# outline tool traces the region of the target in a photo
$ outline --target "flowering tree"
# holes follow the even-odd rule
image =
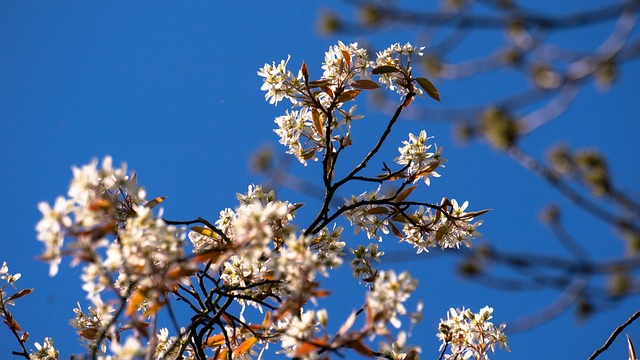
[[[238,194],[238,206],[222,210],[215,222],[202,218],[186,221],[164,220],[162,209],[155,211],[164,197],[149,198],[125,164],[115,167],[110,156],[75,169],[66,197],[59,196],[53,205],[40,203],[42,218],[35,228],[45,248],[41,258],[50,264],[50,275],[55,275],[63,257],[82,267],[82,288],[87,294],[87,305],[78,304],[71,322],[88,352],[77,356],[95,359],[229,359],[262,357],[270,348],[293,359],[325,359],[353,350],[364,356],[391,359],[418,359],[420,348],[407,345],[408,328],[420,319],[421,302],[413,313],[405,305],[418,283],[409,273],[378,269],[375,265],[383,255],[376,244],[393,236],[413,247],[418,253],[434,249],[469,247],[482,221],[475,220],[487,210],[467,212],[468,203],[445,198],[436,204],[411,198],[414,190],[424,182],[427,186],[443,164],[442,152],[423,131],[404,140],[392,167],[383,162],[383,173],[369,175],[364,171],[380,150],[399,117],[417,96],[425,94],[438,101],[440,95],[428,79],[412,76],[412,57],[422,55],[423,48],[396,44],[377,54],[376,60],[370,60],[366,51],[355,44],[338,43],[325,53],[322,77],[313,81],[305,62],[296,74],[287,69],[289,60],[265,65],[259,71],[267,99],[272,105],[288,99],[294,109],[275,119],[280,143],[305,166],[312,160],[321,166],[324,198],[314,218],[307,224],[296,224],[296,213],[303,205],[282,200],[260,186],[249,185],[247,194]],[[442,342],[440,359],[486,359],[495,346],[506,347],[504,325],[495,326],[490,322],[493,309],[486,307],[475,313],[468,309],[451,309],[438,326],[438,337]],[[346,105],[357,98],[361,92],[381,87],[378,83],[402,96],[400,103],[386,127],[366,156],[342,177],[335,172],[342,155],[351,145],[352,121],[362,117]],[[31,293],[31,289],[16,290],[20,274],[11,274],[5,262],[1,269],[0,315],[16,340],[15,356],[34,359],[56,359],[60,356],[51,337],[29,349],[29,333],[22,329],[9,310],[18,299]],[[356,247],[348,250],[352,273],[365,288],[365,296],[354,304],[352,314],[329,325],[329,313],[320,307],[318,300],[332,296],[322,287],[322,280],[347,259],[346,241]],[[370,243],[357,244],[343,235],[342,217],[357,231],[364,231]],[[348,184],[361,187],[362,194],[341,201],[335,195]],[[178,316],[178,306],[191,316]]]
[[[521,310],[521,316],[508,322],[511,335],[549,324],[546,333],[555,334],[559,323],[576,330],[576,341],[586,333],[603,332],[600,344],[593,344],[590,359],[595,359],[610,347],[640,315],[637,305],[640,261],[640,207],[637,184],[627,163],[635,160],[624,156],[634,153],[635,141],[621,141],[623,134],[633,133],[634,115],[616,110],[632,108],[635,102],[631,99],[618,103],[636,73],[640,48],[640,33],[637,26],[640,10],[639,1],[571,2],[543,2],[527,0],[445,0],[420,3],[372,0],[344,0],[319,18],[320,28],[329,35],[365,37],[373,48],[386,45],[377,39],[402,32],[413,34],[429,47],[429,53],[414,64],[440,87],[456,88],[455,97],[449,97],[446,105],[433,108],[418,103],[403,114],[405,119],[450,124],[460,140],[489,145],[493,150],[482,160],[496,173],[506,172],[510,164],[498,165],[503,158],[532,174],[532,184],[548,185],[549,191],[536,192],[535,198],[549,197],[553,202],[540,212],[544,227],[540,234],[529,233],[535,245],[550,240],[551,246],[512,246],[509,234],[494,234],[495,244],[486,242],[468,251],[454,252],[460,256],[459,274],[480,285],[504,290],[503,296],[517,292],[534,294],[537,307]],[[586,326],[579,330],[558,318],[570,311],[580,320],[620,319],[608,335],[601,326]],[[528,196],[508,204],[493,203],[510,214],[534,210],[524,205]],[[375,98],[375,103],[390,114],[394,109],[395,98],[382,94]],[[537,217],[511,225],[510,229],[537,225]],[[287,170],[280,166],[265,170],[268,175],[276,174],[282,179]],[[616,253],[606,254],[597,249],[600,240]],[[597,129],[597,136],[589,139],[584,130]],[[607,136],[616,140],[616,145],[606,141]],[[549,292],[555,295],[540,301]]]

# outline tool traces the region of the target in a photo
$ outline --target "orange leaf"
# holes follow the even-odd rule
[[[110,208],[112,203],[105,199],[96,199],[89,203],[87,207],[87,208],[92,211],[106,210]]]
[[[166,196],[161,196],[153,199],[146,203],[145,206],[149,208],[153,208],[162,202],[166,199]]]
[[[228,349],[226,348],[225,348],[217,355],[216,360],[226,360],[227,358]]]
[[[217,237],[217,234],[211,229],[206,227],[200,226],[194,226],[190,228],[190,230],[206,236],[213,237]]]
[[[315,345],[307,342],[308,343],[304,343],[297,348],[295,353],[293,358],[297,358],[302,357],[310,353],[316,349],[319,348]]]
[[[265,317],[262,323],[262,327],[263,329],[267,329],[270,327],[271,323],[271,312],[269,311],[267,311],[265,315]]]
[[[207,347],[215,347],[223,345],[225,342],[225,338],[223,334],[219,334],[210,337],[207,339],[204,345]]]
[[[136,313],[138,307],[142,304],[146,297],[146,294],[147,290],[145,289],[137,289],[131,296],[128,303],[125,313],[126,316],[130,316]]]
[[[220,250],[210,250],[198,254],[194,256],[192,261],[195,262],[202,262],[202,263],[210,261],[214,262],[218,260],[218,258],[222,255],[224,251]]]
[[[143,317],[148,317],[156,313],[164,306],[164,302],[159,302],[152,305],[148,308],[147,308],[143,314]]]
[[[198,271],[196,269],[182,268],[178,267],[174,267],[174,268],[168,271],[167,274],[167,278],[170,279],[174,280],[179,279],[184,277],[188,277],[192,275]]]
[[[321,297],[326,297],[330,295],[331,293],[329,291],[325,290],[316,290],[313,292],[313,296],[323,298]]]
[[[236,348],[233,352],[233,356],[234,358],[238,356],[239,355],[243,354],[250,350],[252,346],[256,343],[258,339],[254,337],[250,337],[250,338],[246,340]]]

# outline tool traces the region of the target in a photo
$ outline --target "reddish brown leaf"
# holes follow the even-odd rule
[[[338,101],[342,102],[346,102],[352,100],[356,97],[358,96],[361,91],[359,90],[349,90],[344,92],[338,97]]]
[[[365,215],[380,214],[387,214],[389,211],[386,207],[382,206],[376,206],[378,207],[374,207],[364,212]]]
[[[404,200],[415,190],[416,186],[410,186],[402,191],[396,198],[395,201],[400,202],[401,202]]]
[[[432,98],[437,101],[440,101],[440,98],[438,90],[435,87],[428,79],[424,78],[417,78],[416,80],[421,88]]]
[[[381,66],[374,68],[371,72],[372,74],[376,74],[378,75],[391,73],[400,72],[400,71],[398,68],[391,66],[384,65],[386,66]]]
[[[351,87],[358,89],[365,90],[371,90],[380,88],[380,85],[376,82],[371,80],[363,79],[359,79],[361,80],[357,80],[352,83],[351,82]]]
[[[303,60],[301,68],[301,72],[306,82],[307,80],[308,82],[309,74],[308,68],[305,62]]]
[[[341,50],[341,51],[346,63],[349,65],[351,64],[351,58],[349,52],[345,50]]]
[[[89,340],[95,340],[99,336],[100,332],[98,328],[94,327],[84,329],[77,333],[82,337]]]
[[[391,228],[393,234],[400,239],[404,239],[404,235],[403,234],[393,223],[394,222],[389,222],[389,224]]]
[[[323,346],[327,345],[325,341],[320,339],[321,340],[313,340],[313,343],[309,342],[306,342],[300,345],[296,350],[295,355],[294,353],[294,358],[298,358],[303,357],[314,351],[322,346]]]
[[[375,354],[372,350],[363,343],[361,339],[357,339],[349,342],[349,346],[351,347],[357,352],[363,355],[368,356],[374,356]]]
[[[213,262],[217,260],[224,252],[225,251],[219,250],[210,250],[205,252],[198,254],[194,256],[192,261],[198,263],[203,262],[209,262],[209,261]]]
[[[32,290],[34,289],[25,289],[18,291],[19,292],[13,294],[6,299],[6,301],[14,300],[20,298],[29,294],[34,291]]]

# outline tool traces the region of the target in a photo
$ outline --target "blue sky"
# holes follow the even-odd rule
[[[94,157],[113,156],[115,163],[126,161],[151,196],[168,195],[164,206],[167,219],[216,218],[220,209],[236,206],[235,193],[245,191],[247,185],[265,180],[249,171],[249,158],[259,147],[268,145],[283,154],[273,130],[273,118],[285,112],[285,105],[275,108],[264,101],[256,71],[262,64],[292,56],[291,64],[308,63],[312,74],[320,75],[319,65],[325,50],[338,39],[318,36],[315,20],[323,8],[313,2],[283,1],[276,6],[269,2],[118,2],[100,3],[76,1],[49,2],[7,1],[0,3],[0,215],[0,261],[8,261],[11,271],[23,273],[20,286],[35,288],[35,292],[18,303],[14,313],[20,325],[31,333],[31,341],[41,341],[46,336],[53,336],[63,356],[71,355],[77,336],[67,324],[76,301],[84,301],[77,270],[64,262],[57,278],[47,277],[48,265],[34,260],[41,250],[33,229],[39,218],[37,203],[66,193],[72,165],[82,165]],[[394,158],[400,141],[424,128],[445,150],[448,166],[424,193],[427,201],[436,202],[443,196],[470,201],[472,209],[493,208],[482,227],[484,239],[501,248],[517,251],[564,252],[537,219],[539,211],[551,201],[571,207],[544,183],[484,144],[457,145],[447,124],[405,121],[393,132],[385,161]],[[624,67],[620,81],[607,93],[588,86],[560,121],[555,121],[529,136],[522,145],[536,156],[543,156],[545,147],[563,139],[574,148],[598,146],[610,160],[610,167],[623,188],[637,191],[640,175],[637,158],[639,69],[637,61]],[[509,293],[492,291],[454,276],[452,257],[432,257],[420,260],[395,262],[389,266],[411,270],[421,281],[415,297],[425,300],[424,321],[415,331],[412,342],[423,347],[423,358],[435,358],[438,345],[435,336],[438,318],[444,317],[448,307],[495,307],[495,322],[509,321],[542,308],[558,294]],[[585,358],[606,339],[611,331],[635,310],[633,301],[626,301],[619,308],[579,323],[566,313],[543,327],[510,337],[512,353],[498,353],[491,359]],[[577,237],[587,241],[594,254],[605,257],[621,254],[624,244],[614,241],[610,230],[579,211],[572,211],[569,221]],[[354,138],[364,145],[378,135],[388,116],[369,110],[365,119],[354,125]],[[482,95],[481,89],[436,82],[445,105]],[[347,271],[339,271],[326,283],[336,296],[350,296],[349,287],[356,284]],[[379,48],[394,42],[415,42],[415,34],[406,30],[374,37]],[[309,215],[319,206],[312,197],[284,190],[280,198],[307,203]],[[0,332],[0,353],[5,356],[16,347],[4,328]],[[352,310],[339,301],[323,305],[336,312],[335,322]],[[318,172],[311,163],[307,168],[293,166],[295,174],[310,179]],[[623,341],[602,359],[626,359]],[[635,324],[628,332],[640,344],[640,328]],[[340,2],[327,1],[323,7],[342,6]],[[394,250],[395,238],[382,244]],[[362,237],[353,237],[347,246],[354,246]],[[442,106],[426,99],[419,99],[433,107]]]

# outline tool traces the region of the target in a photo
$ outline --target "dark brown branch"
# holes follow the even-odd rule
[[[610,347],[617,337],[626,327],[630,325],[636,320],[640,317],[640,310],[638,310],[628,319],[624,323],[617,327],[603,345],[592,354],[587,360],[593,360],[595,359]]]

